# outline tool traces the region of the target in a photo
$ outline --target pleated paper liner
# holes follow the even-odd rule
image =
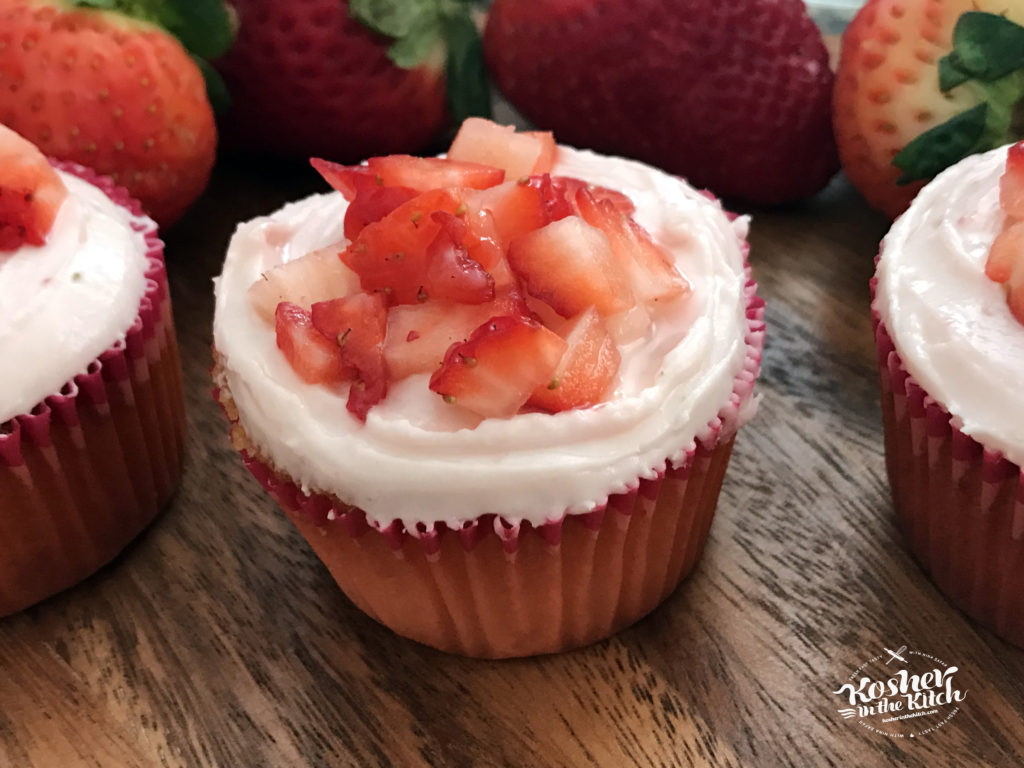
[[[672,463],[667,460],[626,492],[610,496],[605,505],[587,514],[570,514],[538,527],[485,514],[454,529],[445,524],[405,526],[401,520],[374,526],[362,511],[329,494],[304,494],[287,475],[277,470],[244,433],[215,349],[214,394],[232,423],[231,438],[248,468],[303,534],[346,595],[367,614],[399,634],[442,650],[475,657],[502,658],[557,652],[595,642],[640,619],[662,602],[694,567],[704,549],[743,406],[748,405],[760,367],[765,331],[763,304],[747,266],[747,355],[727,403],[701,436]]]
[[[1014,644],[1024,647],[1024,477],[1020,468],[957,429],[950,414],[921,387],[908,372],[878,312],[873,310],[879,367],[887,469],[900,529],[914,555],[942,592],[961,610]]]
[[[27,412],[0,425],[0,616],[11,614],[73,585],[113,559],[147,525],[169,499],[180,477],[184,432],[184,407],[180,364],[172,320],[162,245],[154,223],[148,221],[144,231],[147,253],[146,287],[136,319],[123,341],[118,341],[70,382]],[[59,169],[77,175],[98,187],[115,202],[140,216],[140,206],[110,180],[75,164],[54,163]]]

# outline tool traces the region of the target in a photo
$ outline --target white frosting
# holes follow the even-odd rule
[[[998,180],[1005,168],[1006,147],[968,158],[942,173],[919,193],[908,211],[897,221],[883,242],[875,305],[907,369],[924,390],[954,416],[956,425],[967,435],[1019,465],[1024,463],[1024,327],[1009,312],[1004,287],[985,277],[984,270],[990,246],[1005,221],[998,200]]]
[[[727,402],[746,355],[743,239],[748,225],[745,219],[730,223],[720,207],[675,178],[635,162],[562,148],[555,172],[621,190],[635,201],[638,221],[672,252],[695,293],[658,318],[655,332],[623,349],[622,373],[613,398],[593,408],[550,414],[532,413],[474,423],[427,388],[427,375],[413,376],[392,387],[386,400],[371,409],[364,425],[347,413],[345,392],[302,383],[276,347],[274,331],[248,306],[246,291],[265,269],[341,239],[346,202],[339,193],[316,195],[239,226],[232,240],[217,288],[214,338],[243,427],[268,458],[307,491],[327,491],[363,509],[372,523],[386,524],[401,518],[409,530],[416,522],[454,524],[490,513],[539,525],[566,512],[587,512],[684,451]]]
[[[144,235],[131,227],[142,220],[109,199],[103,191],[71,174],[59,172],[69,191],[43,246],[25,245],[13,252],[0,252],[0,423],[30,410],[45,397],[55,393],[118,340],[122,340],[136,318],[145,289],[146,249]]]

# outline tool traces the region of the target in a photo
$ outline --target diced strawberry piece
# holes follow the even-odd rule
[[[453,158],[423,158],[406,155],[392,155],[372,158],[366,162],[369,168],[385,186],[405,186],[421,191],[452,187],[484,189],[500,184],[505,179],[505,172],[500,168],[477,162],[461,162]]]
[[[1010,280],[1016,264],[1024,260],[1024,222],[1016,222],[1005,228],[998,234],[992,244],[985,267],[985,272],[988,278],[999,283],[1004,283]]]
[[[366,181],[374,182],[374,175],[367,166],[346,166],[330,161],[319,158],[311,158],[310,163],[321,175],[330,186],[341,193],[347,200],[352,201],[355,197],[359,188],[359,181]]]
[[[513,181],[526,176],[549,171],[554,153],[554,140],[552,134],[516,133],[513,126],[503,126],[482,118],[470,117],[463,122],[447,154],[448,159],[478,163],[504,169],[506,178]]]
[[[401,186],[381,186],[369,178],[357,177],[356,182],[357,192],[347,208],[344,221],[344,233],[346,238],[352,242],[366,225],[379,221],[403,204],[417,196],[418,192],[412,188]]]
[[[553,133],[549,131],[530,131],[523,134],[536,139],[541,143],[541,149],[539,157],[532,170],[532,174],[539,174],[550,173],[556,161],[557,155],[557,145],[555,141]]]
[[[1008,295],[1007,299],[1010,310],[1019,323],[1024,323],[1024,261],[1019,261],[1014,270],[1008,282]]]
[[[387,391],[388,374],[383,354],[383,347],[387,323],[387,308],[385,298],[378,294],[358,293],[350,296],[314,304],[311,311],[312,325],[327,339],[333,341],[339,350],[343,363],[355,370],[355,380],[350,387],[347,409],[364,422],[369,408],[385,398]]]
[[[43,245],[68,191],[62,180],[43,154],[32,144],[12,130],[0,125],[0,250],[14,250],[26,243],[37,246]]]
[[[529,293],[547,302],[563,317],[573,317],[593,305],[603,316],[613,315],[630,307],[633,299],[627,272],[613,253],[607,237],[598,229],[591,226],[578,216],[569,216],[513,240],[508,249],[508,261],[514,272],[524,280]]]
[[[1011,146],[1008,151],[1006,169],[1000,180],[1000,205],[1004,212],[1014,220],[1024,220],[1024,140]]]
[[[594,308],[589,309],[567,322],[559,331],[566,340],[568,348],[552,375],[551,380],[534,391],[527,404],[552,412],[588,407],[604,400],[617,374],[621,359],[619,351],[603,320]]]
[[[530,177],[527,183],[532,187],[537,188],[541,196],[548,221],[556,221],[576,213],[574,206],[565,196],[562,190],[556,188],[549,173]]]
[[[427,267],[423,285],[423,295],[442,300],[449,300],[466,304],[476,304],[491,301],[495,294],[494,279],[480,264],[469,256],[462,243],[466,228],[464,220],[442,211],[433,213],[433,217],[442,227],[427,251]]]
[[[276,309],[281,302],[289,302],[308,310],[313,303],[350,294],[360,289],[359,277],[339,259],[342,248],[340,244],[312,252],[292,261],[276,266],[264,273],[248,290],[247,297],[250,304],[267,323],[274,323]]]
[[[468,207],[473,211],[489,210],[492,214],[499,238],[504,245],[518,237],[541,227],[550,222],[539,188],[530,185],[528,180],[506,182],[490,189],[467,196]]]
[[[577,193],[582,188],[586,188],[596,201],[609,200],[619,212],[631,216],[635,211],[635,206],[630,198],[621,192],[597,185],[591,184],[577,178],[561,176],[551,176],[551,182],[554,188],[569,202],[575,207]]]
[[[276,308],[276,343],[297,375],[305,382],[311,384],[326,384],[339,383],[352,374],[344,365],[337,342],[325,338],[313,325],[310,313],[299,306],[283,300]]]
[[[610,200],[597,201],[586,187],[577,190],[576,205],[583,219],[606,235],[616,258],[628,275],[633,293],[639,303],[667,302],[680,297],[690,292],[690,285],[675,267],[665,250],[653,241],[648,233],[629,216],[620,212]]]
[[[367,291],[380,291],[388,295],[391,303],[415,303],[419,301],[425,281],[428,262],[427,252],[442,226],[430,215],[439,210],[452,214],[463,204],[460,197],[451,190],[438,189],[424,193],[403,204],[379,221],[365,227],[342,254],[341,259],[359,275],[362,288]]]
[[[527,311],[521,297],[510,291],[504,291],[492,301],[482,304],[456,304],[451,302],[429,300],[421,304],[396,306],[389,309],[387,332],[384,348],[384,354],[390,376],[395,381],[416,373],[434,373],[442,363],[446,352],[454,343],[466,341],[474,330],[491,317],[508,315],[526,317]]]
[[[430,389],[442,395],[447,402],[457,404],[483,417],[509,417],[517,413],[538,386],[549,381],[568,345],[563,339],[543,326],[524,318],[505,316],[490,319],[474,331],[466,342],[453,345],[446,354],[441,368],[430,379]]]

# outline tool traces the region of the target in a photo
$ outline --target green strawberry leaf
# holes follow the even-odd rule
[[[1024,28],[1003,16],[979,11],[970,11],[962,14],[955,25],[953,33],[953,45],[957,60],[957,67],[975,79],[985,82],[996,80],[1024,66]]]
[[[223,0],[167,0],[159,5],[158,22],[179,39],[186,49],[197,56],[208,59],[215,59],[225,54],[229,50],[234,38],[234,31],[228,11]]]
[[[939,86],[941,91],[947,92],[953,88],[966,82],[971,79],[970,73],[964,71],[956,51],[954,51],[938,60]]]
[[[416,28],[424,24],[421,17],[428,16],[437,17],[437,0],[349,0],[349,14],[371,30],[397,40],[406,37]]]
[[[473,116],[491,117],[491,107],[489,82],[483,60],[482,41],[477,27],[469,12],[449,16],[446,21],[445,34],[448,47],[446,74],[449,105],[453,120],[459,125],[466,117]]]
[[[207,97],[214,112],[218,114],[224,114],[231,106],[231,96],[226,84],[219,72],[205,59],[192,55],[193,59],[199,68],[204,78],[207,92]]]
[[[439,15],[424,13],[417,17],[405,36],[398,37],[388,50],[388,57],[396,66],[406,69],[412,68],[423,62],[435,47],[439,46],[441,42],[442,20]]]
[[[897,180],[897,184],[903,185],[917,180],[930,179],[946,168],[971,154],[976,148],[985,130],[989,105],[982,103],[921,134],[903,148],[893,159],[893,164],[903,171],[903,175]]]

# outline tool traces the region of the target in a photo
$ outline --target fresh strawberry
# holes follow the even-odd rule
[[[572,201],[566,197],[565,190],[555,185],[550,174],[542,174],[525,180],[528,185],[537,189],[540,195],[548,221],[556,221],[576,213]]]
[[[495,187],[467,196],[467,204],[473,212],[489,210],[493,215],[498,237],[505,245],[514,239],[549,223],[550,219],[538,188],[529,184],[527,180],[508,181]]]
[[[311,384],[335,384],[351,377],[352,371],[344,365],[337,341],[328,339],[314,327],[309,312],[294,304],[282,301],[276,309],[276,343],[297,375],[305,382]]]
[[[468,304],[478,304],[492,300],[495,294],[495,280],[478,262],[471,258],[462,244],[463,234],[459,230],[465,230],[465,223],[460,219],[444,211],[432,213],[432,218],[443,226],[426,250],[426,270],[423,280],[422,296]]]
[[[1000,206],[1007,216],[1018,221],[1024,220],[1024,140],[1011,146],[1008,151],[1006,168],[1000,180]]]
[[[846,29],[837,76],[834,103],[835,134],[844,171],[870,204],[892,217],[899,215],[927,180],[964,157],[1021,138],[1022,126],[1013,115],[1024,96],[1024,64],[1018,52],[1024,48],[1024,4],[977,0],[869,0]]]
[[[477,189],[485,189],[501,183],[505,177],[505,172],[499,168],[474,162],[462,162],[448,158],[421,158],[404,155],[371,158],[366,162],[370,171],[384,186],[407,186],[422,192],[441,187],[459,187]]]
[[[482,118],[468,118],[462,124],[447,154],[449,159],[483,164],[503,169],[508,180],[517,180],[523,177],[551,172],[557,149],[553,136],[550,132],[533,132],[517,133],[513,126],[503,126]]]
[[[164,226],[174,223],[205,188],[214,159],[217,136],[202,72],[179,41],[154,24],[110,11],[74,7],[72,3],[55,0],[0,0],[4,39],[0,51],[0,121],[37,144],[44,154],[84,164],[110,177],[141,201],[146,211]],[[126,4],[159,19],[168,14],[191,17],[189,2],[159,4],[143,2]],[[230,41],[225,10],[217,3],[223,22],[224,44]],[[211,31],[198,25],[191,31],[203,35]],[[218,54],[224,45],[215,42],[210,50]],[[175,30],[184,39],[189,39],[189,30]]]
[[[362,165],[349,166],[317,157],[311,157],[310,163],[330,185],[334,189],[342,193],[346,200],[352,201],[361,187],[365,187],[370,182],[377,183],[368,166]],[[367,184],[360,184],[365,181]]]
[[[442,366],[430,379],[430,389],[442,395],[447,402],[456,404],[486,418],[505,418],[515,415],[538,386],[549,381],[567,347],[563,339],[543,326],[524,318],[506,316],[492,318],[476,329],[466,342],[453,345],[446,354]]]
[[[250,304],[268,323],[273,323],[278,304],[288,302],[308,310],[314,303],[339,296],[347,295],[359,289],[359,277],[338,258],[343,246],[339,244],[312,252],[292,261],[276,266],[264,273],[249,287],[247,297]]]
[[[386,301],[381,295],[362,292],[314,304],[311,310],[312,325],[339,349],[342,363],[355,370],[355,377],[349,391],[347,409],[360,420],[365,421],[368,409],[385,398],[387,391],[388,376],[383,353],[383,347],[387,324],[387,312]]]
[[[484,73],[472,53],[480,45],[467,3],[408,0],[402,3],[332,0],[231,0],[239,19],[238,37],[228,56],[216,62],[232,95],[232,107],[224,120],[225,140],[233,146],[299,156],[319,155],[354,162],[370,156],[421,150],[444,130],[450,110],[459,120],[468,113],[483,114],[487,107]],[[445,60],[459,64],[445,75]]]
[[[64,183],[42,153],[36,147],[13,131],[0,124],[0,251],[14,250],[26,243],[39,246],[43,244],[67,192]]]
[[[690,288],[688,283],[677,270],[664,249],[653,241],[648,233],[629,216],[621,213],[611,199],[597,200],[587,188],[583,187],[577,191],[576,206],[585,221],[603,232],[608,239],[613,253],[629,277],[633,294],[637,301],[644,303],[668,302],[689,292]]]
[[[379,221],[403,204],[420,194],[416,190],[402,186],[380,186],[371,181],[361,182],[359,191],[347,207],[344,222],[344,234],[349,241],[354,240],[367,225]]]
[[[541,128],[550,129],[565,143],[640,158],[715,191],[717,195],[762,203],[775,203],[808,197],[824,186],[837,167],[830,112],[832,77],[821,36],[801,0],[739,0],[735,2],[643,0],[628,3],[551,0],[493,0],[484,36],[485,55],[496,82],[510,102]]]
[[[1001,231],[994,240],[990,250],[986,264],[985,272],[988,278],[999,283],[1005,283],[1010,280],[1016,264],[1020,261],[1024,261],[1024,221],[1016,221]]]
[[[447,351],[453,344],[466,341],[475,329],[491,317],[510,315],[524,317],[528,314],[521,298],[506,291],[491,302],[483,304],[459,304],[445,301],[429,300],[421,304],[395,306],[389,312],[384,354],[390,376],[395,381],[416,373],[433,373],[440,367]]]
[[[549,381],[535,390],[528,401],[528,405],[552,412],[589,407],[603,400],[615,378],[621,361],[619,350],[597,311],[592,307],[576,317],[566,322],[559,334],[566,339],[568,347]]]
[[[580,189],[585,188],[596,202],[607,200],[621,213],[631,217],[635,211],[635,206],[630,198],[620,192],[597,185],[588,183],[576,178],[560,176],[551,176],[551,185],[566,201],[575,206],[577,195]]]
[[[630,307],[633,302],[628,275],[613,253],[607,237],[578,216],[569,216],[513,240],[509,246],[508,261],[514,272],[523,279],[529,293],[547,302],[563,317],[573,317],[593,305],[603,315],[613,315]]]

